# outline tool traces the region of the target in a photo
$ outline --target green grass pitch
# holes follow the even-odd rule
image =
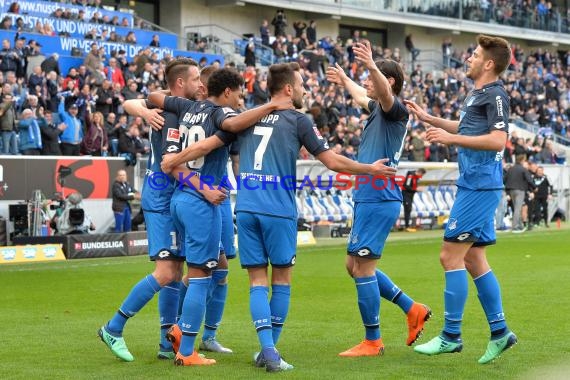
[[[462,353],[428,357],[418,355],[405,345],[406,330],[405,317],[398,307],[384,300],[381,304],[381,328],[386,350],[383,357],[349,359],[337,357],[338,353],[359,342],[363,336],[353,281],[347,276],[344,267],[344,239],[328,240],[312,247],[299,249],[293,284],[291,308],[279,346],[284,357],[296,367],[293,371],[274,375],[253,367],[251,357],[259,345],[249,316],[247,275],[234,259],[231,264],[228,304],[218,336],[223,344],[235,350],[233,355],[211,354],[219,363],[209,368],[183,368],[155,358],[158,346],[158,321],[156,298],[126,325],[125,339],[136,360],[128,364],[115,359],[96,335],[97,329],[109,319],[132,286],[153,268],[146,257],[95,259],[43,264],[5,265],[0,268],[0,379],[249,379],[273,376],[301,379],[561,379],[570,377],[570,346],[568,342],[570,306],[569,298],[570,230],[551,228],[518,235],[499,234],[498,244],[488,250],[489,260],[501,284],[507,321],[519,338],[519,343],[494,363],[484,366],[476,363],[484,351],[490,334],[472,282],[465,312],[463,329],[464,349]],[[419,342],[425,342],[439,332],[443,323],[443,274],[438,257],[442,231],[427,231],[414,234],[396,233],[391,235],[379,265],[405,291],[416,300],[430,305],[434,314]]]

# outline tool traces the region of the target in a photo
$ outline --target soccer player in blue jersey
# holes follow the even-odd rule
[[[202,357],[194,350],[195,339],[204,317],[208,290],[212,279],[211,273],[219,264],[219,245],[221,237],[221,215],[218,206],[219,202],[212,204],[187,182],[187,178],[194,177],[199,173],[200,178],[208,178],[208,184],[216,188],[222,186],[229,152],[226,146],[221,146],[202,157],[188,162],[176,169],[174,173],[182,173],[183,177],[176,176],[184,186],[177,186],[171,201],[171,212],[177,229],[181,236],[188,266],[189,282],[179,326],[182,333],[179,349],[175,359],[176,365],[214,365],[215,360]],[[276,102],[237,115],[230,107],[221,107],[220,105],[237,105],[242,92],[243,78],[235,71],[228,69],[221,69],[212,74],[208,82],[208,99],[200,102],[193,102],[181,98],[167,97],[162,93],[153,93],[148,97],[151,103],[168,111],[176,113],[179,117],[181,137],[181,143],[184,148],[208,137],[215,136],[227,146],[236,136],[231,133],[251,124],[273,110],[279,108]]]
[[[134,360],[125,343],[122,333],[126,322],[151,300],[156,292],[159,292],[158,304],[161,327],[161,338],[158,355],[162,359],[174,359],[174,354],[171,343],[166,339],[166,332],[176,321],[179,293],[179,282],[182,275],[184,256],[177,247],[177,238],[170,212],[170,201],[175,187],[173,179],[167,182],[165,187],[161,182],[158,187],[150,182],[161,171],[160,166],[163,155],[173,154],[180,150],[178,146],[171,147],[170,142],[179,142],[178,119],[175,114],[166,112],[161,115],[138,104],[142,100],[131,100],[124,103],[126,111],[141,117],[144,111],[148,111],[147,118],[161,117],[165,128],[160,131],[151,130],[151,150],[142,193],[142,208],[145,213],[145,222],[148,236],[150,260],[155,262],[155,270],[135,285],[117,312],[109,322],[99,330],[99,335],[115,355],[125,361]],[[195,97],[201,83],[197,63],[190,59],[178,59],[169,63],[164,71],[172,94],[189,98]],[[164,176],[159,180],[166,180]]]
[[[407,102],[408,109],[425,122],[433,126],[427,130],[426,138],[431,142],[459,146],[459,177],[457,181],[457,194],[444,235],[444,240],[439,259],[445,271],[444,312],[445,322],[441,334],[425,344],[416,346],[414,351],[428,355],[458,352],[462,351],[461,326],[468,289],[467,271],[472,278],[478,291],[478,296],[491,330],[491,337],[485,353],[478,361],[482,364],[489,363],[517,342],[517,337],[506,325],[499,284],[487,261],[485,247],[495,243],[494,214],[500,200],[503,187],[502,156],[506,141],[509,112],[509,98],[498,76],[510,65],[511,53],[507,40],[497,37],[478,35],[477,47],[467,62],[467,77],[473,80],[474,88],[464,101],[459,121],[446,120],[429,115],[413,102]]]
[[[276,347],[289,310],[292,268],[296,260],[297,214],[295,195],[296,159],[302,145],[330,169],[355,174],[366,173],[381,176],[392,177],[397,170],[384,165],[385,159],[369,164],[362,164],[333,153],[308,118],[293,108],[301,108],[305,91],[297,62],[270,66],[268,78],[268,88],[273,101],[292,99],[293,104],[291,109],[271,113],[240,135],[240,173],[236,208],[238,228],[238,241],[241,265],[248,270],[250,281],[250,311],[262,350],[254,356],[256,366],[265,367],[268,372],[276,372],[294,368],[282,359]],[[221,143],[212,138],[195,145],[194,151],[206,151]],[[172,157],[175,163],[181,159],[196,158],[191,149]],[[268,299],[269,287],[268,264],[272,265],[271,284],[271,300]]]
[[[360,177],[360,186],[354,188],[354,221],[348,244],[346,265],[349,274],[354,278],[360,312],[365,329],[365,339],[359,344],[339,354],[344,357],[373,356],[383,354],[384,346],[381,338],[379,309],[381,297],[398,305],[407,315],[408,331],[407,345],[413,344],[421,334],[425,322],[429,319],[431,312],[427,306],[414,301],[396,285],[392,281],[386,274],[377,268],[377,262],[381,257],[385,242],[390,231],[399,217],[402,200],[401,190],[398,185],[378,183],[371,177]],[[364,82],[364,89],[348,78],[340,66],[330,67],[327,71],[327,80],[344,86],[359,105],[370,113],[362,134],[362,140],[357,157],[359,162],[368,163],[381,158],[388,158],[390,166],[397,167],[407,131],[406,126],[409,116],[405,106],[398,98],[402,88],[404,79],[402,70],[397,62],[390,60],[373,61],[369,43],[365,41],[356,45],[353,50],[357,59],[365,66],[370,75]]]

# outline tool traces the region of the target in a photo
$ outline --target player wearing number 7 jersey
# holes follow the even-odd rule
[[[207,177],[211,180],[208,184],[214,187],[222,186],[229,153],[227,145],[235,139],[235,135],[220,128],[238,132],[240,127],[248,126],[279,106],[274,102],[260,108],[237,115],[230,107],[219,106],[237,105],[242,92],[243,79],[236,71],[223,69],[213,73],[208,82],[209,97],[205,101],[195,102],[181,98],[167,97],[162,93],[152,93],[149,97],[150,102],[166,111],[176,113],[179,118],[179,141],[172,141],[184,148],[212,136],[216,136],[222,143],[220,147],[211,151],[207,155],[185,163],[176,169],[183,176],[175,175],[179,179],[185,179],[180,183],[189,186],[177,186],[171,201],[171,213],[186,255],[189,281],[179,324],[182,335],[178,352],[175,359],[176,365],[204,365],[215,364],[214,360],[200,357],[194,349],[195,338],[200,329],[204,316],[207,294],[211,280],[211,272],[218,266],[219,246],[221,235],[221,217],[218,205],[211,203],[185,180],[192,175]]]
[[[361,164],[329,151],[327,143],[320,135],[308,117],[294,109],[301,108],[305,91],[298,63],[271,65],[268,77],[268,88],[273,101],[292,100],[293,105],[290,109],[273,112],[240,135],[240,179],[242,183],[238,191],[236,208],[238,228],[238,241],[241,265],[248,270],[250,282],[250,311],[261,347],[261,352],[255,355],[255,364],[271,372],[286,370],[294,368],[282,359],[276,347],[289,310],[291,275],[295,259],[297,232],[296,228],[297,218],[295,195],[296,159],[302,145],[330,169],[355,174],[365,173],[373,175],[393,176],[396,170],[384,165],[385,159],[369,164]],[[196,157],[195,153],[206,151],[220,142],[206,140],[192,149],[175,156],[173,161],[164,162],[165,166],[171,165],[183,157],[187,159]],[[269,291],[268,264],[272,265],[272,289],[271,300],[268,299]]]

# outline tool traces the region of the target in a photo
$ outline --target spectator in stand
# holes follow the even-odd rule
[[[307,27],[307,25],[304,21],[300,20],[297,21],[293,23],[293,27],[295,31],[295,36],[296,38],[300,38],[302,33],[304,32]]]
[[[317,40],[316,21],[312,19],[309,23],[309,25],[306,30],[306,35],[310,45],[316,45]]]
[[[102,83],[101,87],[97,90],[96,111],[100,112],[106,116],[111,112],[113,104],[113,92],[111,88],[111,82],[105,78]]]
[[[105,72],[107,76],[107,79],[111,81],[113,84],[117,83],[121,85],[121,87],[125,87],[125,80],[124,80],[122,71],[117,67],[117,61],[114,57],[109,60],[109,66],[105,68]]]
[[[10,4],[8,11],[8,13],[19,14],[20,12],[20,5],[17,3],[19,2],[14,2]]]
[[[125,17],[124,16],[121,22],[121,26],[124,27],[131,27],[131,25],[129,19]]]
[[[415,62],[417,58],[421,51],[415,47],[412,38],[412,34],[408,34],[406,37],[405,42],[405,46],[412,56],[412,68],[415,64]],[[420,76],[421,78],[421,73]]]
[[[160,47],[160,43],[159,36],[160,35],[156,34],[152,36],[152,39],[149,45],[149,46],[156,47]]]
[[[10,41],[7,39],[2,39],[2,49],[0,52],[0,70],[5,76],[8,71],[16,72],[18,68],[18,60],[19,58],[17,52],[13,49],[11,47]]]
[[[41,155],[42,144],[40,128],[35,114],[29,109],[24,109],[18,124],[19,132],[19,144],[20,150],[23,155]]]
[[[125,39],[125,43],[130,44],[137,44],[136,36],[134,32],[133,31],[129,31]]]
[[[70,104],[67,110],[65,108],[65,98],[61,96],[58,111],[60,119],[64,122],[66,126],[60,138],[61,139],[61,143],[60,147],[63,155],[68,156],[78,156],[80,153],[80,145],[83,138],[83,123],[77,118],[78,112],[78,107],[75,103]]]
[[[12,93],[3,92],[2,97],[2,102],[0,105],[0,130],[2,137],[2,154],[6,155],[10,154],[15,156],[18,152],[16,129],[16,113],[14,107],[14,99]]]
[[[260,33],[261,41],[262,45],[270,47],[270,34],[268,20],[264,19],[260,27]]]
[[[46,78],[47,105],[46,104],[47,109],[53,112],[57,112],[58,102],[58,77],[56,71],[49,71]]]
[[[443,63],[444,67],[450,67],[451,63],[451,57],[453,52],[452,47],[452,42],[451,38],[446,38],[443,40],[442,47]]]
[[[128,130],[120,134],[119,139],[119,156],[125,158],[127,165],[135,165],[139,156],[145,152],[144,145],[140,137],[140,132],[138,127],[134,122],[129,126]]]
[[[36,93],[36,86],[44,87],[46,80],[42,71],[41,67],[38,65],[33,68],[33,73],[29,76],[28,80],[29,94],[34,95],[42,95]]]
[[[108,136],[103,124],[103,114],[99,112],[91,113],[90,107],[88,107],[85,121],[86,123],[87,130],[81,145],[81,153],[85,155],[98,156],[107,156],[108,148]]]
[[[25,23],[23,18],[22,17],[18,17],[16,20],[16,23],[15,28],[17,32],[22,32],[26,33],[33,32],[33,30],[30,26]]]
[[[254,82],[253,89],[253,102],[254,106],[262,105],[268,102],[269,98],[269,92],[267,88],[267,80],[264,78],[260,78]]]
[[[253,42],[249,42],[246,48],[245,54],[245,58],[244,62],[246,66],[250,66],[254,67],[256,66],[255,45]]]
[[[134,80],[130,80],[127,85],[122,91],[122,94],[125,100],[137,99],[144,98],[142,94],[137,91],[137,84]]]
[[[120,23],[119,18],[116,14],[115,16],[113,16],[109,24],[113,26],[120,26]]]
[[[59,56],[57,53],[53,53],[53,54],[44,60],[40,65],[41,68],[44,73],[49,73],[53,71],[57,75],[59,76],[61,72],[60,73],[59,60]]]
[[[42,141],[42,146],[41,155],[50,155],[57,156],[62,155],[60,147],[59,140],[60,136],[66,127],[66,123],[58,123],[54,121],[52,112],[49,109],[44,112],[44,117],[39,120],[40,129]]]
[[[89,21],[90,23],[97,24],[104,24],[104,22],[102,18],[100,13],[98,12],[94,12],[92,17]]]
[[[86,67],[87,67],[89,71],[93,72],[99,70],[101,62],[102,62],[101,57],[99,53],[99,49],[97,44],[96,43],[92,43],[91,45],[91,49],[85,58],[84,62],[83,62]]]
[[[278,9],[271,23],[274,27],[275,28],[275,32],[274,33],[275,37],[284,36],[286,35],[285,30],[287,26],[287,19],[283,9]]]
[[[10,16],[5,16],[0,23],[0,30],[12,30],[12,20]]]

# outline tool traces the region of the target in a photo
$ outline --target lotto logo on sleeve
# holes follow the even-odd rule
[[[172,142],[178,143],[180,140],[180,133],[178,129],[172,128],[168,128],[166,140]]]

